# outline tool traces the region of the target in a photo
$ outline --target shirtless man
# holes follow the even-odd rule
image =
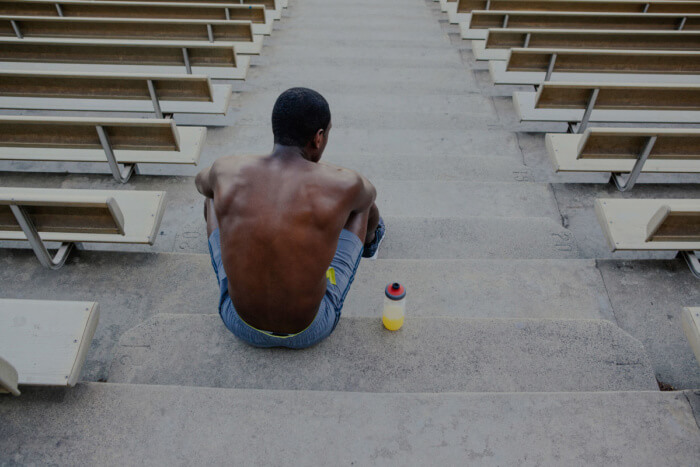
[[[197,190],[205,196],[205,216],[212,262],[220,287],[219,311],[224,323],[232,333],[249,344],[260,347],[306,348],[329,336],[339,321],[342,306],[362,257],[375,257],[385,231],[375,204],[376,190],[366,178],[351,170],[319,162],[328,141],[331,119],[328,103],[318,92],[304,88],[291,88],[280,95],[272,112],[274,151],[268,156],[223,157],[196,176]]]

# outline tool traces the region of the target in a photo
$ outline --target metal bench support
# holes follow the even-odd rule
[[[581,133],[585,130],[587,126],[594,107],[599,93],[599,89],[595,88],[592,92],[588,103],[582,119],[577,129],[577,133]]]
[[[138,173],[136,164],[124,164],[123,168],[119,166],[113,151],[109,138],[102,125],[97,125],[96,128],[100,142],[104,151],[111,171],[114,178],[121,183],[126,183],[134,173]]]
[[[62,243],[54,256],[49,253],[36,228],[22,206],[14,205],[10,205],[10,209],[26,236],[32,249],[40,262],[43,266],[54,270],[62,267],[74,246],[73,242]]]
[[[549,81],[553,72],[554,67],[557,59],[557,54],[553,53],[550,59],[550,61],[546,73],[544,81]]]
[[[650,136],[647,141],[632,170],[626,180],[624,178],[621,173],[613,173],[611,179],[619,190],[623,192],[631,189],[635,184],[641,172],[643,167],[649,156],[657,140],[657,136]]]
[[[681,251],[680,253],[686,261],[692,274],[697,278],[700,279],[700,260],[698,257],[697,252],[693,251]]]
[[[23,39],[23,36],[19,27],[18,23],[14,20],[10,20],[11,25],[18,39]]]
[[[147,82],[148,89],[153,105],[156,118],[163,119],[163,114],[161,109],[156,91],[152,80],[148,79]]]
[[[183,58],[187,74],[192,74],[191,63],[190,65],[189,55],[188,51],[186,47],[183,47],[182,50]]]

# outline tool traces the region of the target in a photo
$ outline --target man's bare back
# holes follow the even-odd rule
[[[223,157],[198,175],[196,181],[198,190],[207,198],[206,218],[209,236],[218,226],[220,235],[221,259],[227,276],[231,300],[240,318],[251,326],[276,333],[293,334],[306,329],[315,318],[327,287],[326,272],[334,257],[342,229],[349,230],[366,244],[372,241],[380,217],[374,202],[377,192],[368,180],[354,171],[318,162],[328,139],[329,128],[320,129],[304,147],[276,144],[273,152],[267,156]],[[215,216],[211,212],[212,203]]]

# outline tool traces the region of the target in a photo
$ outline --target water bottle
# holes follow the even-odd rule
[[[398,330],[402,327],[405,318],[406,290],[401,284],[395,282],[388,285],[385,290],[384,306],[382,320],[384,327],[392,332]]]

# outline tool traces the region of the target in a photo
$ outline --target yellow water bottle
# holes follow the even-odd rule
[[[401,284],[395,282],[388,285],[385,290],[384,306],[382,320],[384,327],[392,332],[398,330],[402,327],[405,318],[406,290]]]

